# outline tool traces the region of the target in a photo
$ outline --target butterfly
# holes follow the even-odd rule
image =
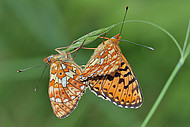
[[[73,60],[70,54],[64,53],[66,52],[61,51],[60,54],[54,55],[52,55],[44,59],[44,62],[48,64],[50,64],[50,71],[49,90],[49,96],[54,113],[58,118],[63,118],[67,116],[71,113],[71,111],[75,109],[81,96],[85,91],[86,87],[85,83],[84,83],[79,80],[82,72],[82,70]]]
[[[81,77],[81,81],[86,81],[86,83],[89,87],[91,91],[92,91],[98,96],[103,98],[104,99],[108,100],[121,107],[130,108],[137,108],[141,106],[143,101],[143,98],[140,86],[133,71],[128,62],[124,56],[121,52],[121,50],[118,44],[121,38],[118,33],[117,35],[100,44],[92,56],[83,72]]]

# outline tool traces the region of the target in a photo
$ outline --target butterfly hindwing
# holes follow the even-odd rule
[[[137,108],[141,106],[143,99],[140,86],[137,80],[135,75],[132,70],[129,64],[123,55],[122,54],[122,59],[120,67],[114,72],[111,73],[105,76],[101,76],[93,78],[88,81],[88,86],[89,84],[90,89],[98,95],[104,98],[109,100],[115,104],[121,107],[130,108]]]
[[[81,97],[78,97],[73,100],[65,103],[59,103],[52,101],[51,102],[52,107],[54,112],[58,118],[63,118],[67,116],[71,113],[71,111],[75,109],[77,105],[80,98]]]

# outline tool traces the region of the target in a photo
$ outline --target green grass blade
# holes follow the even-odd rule
[[[180,68],[182,67],[183,63],[182,64],[180,60],[174,69],[166,83],[163,88],[160,94],[155,102],[153,106],[146,117],[141,126],[142,127],[146,127],[147,124],[153,115],[155,111],[158,107],[158,106],[162,100],[168,89],[171,83],[175,77]]]
[[[190,26],[190,19],[189,22],[186,35],[185,41],[183,47],[183,56],[185,54],[186,50],[187,43],[189,38]]]
[[[187,28],[186,39],[185,39],[184,45],[185,47],[184,48],[183,51],[184,51],[184,56],[183,57],[185,61],[188,56],[190,54],[190,43],[188,44],[187,49],[186,46],[189,39],[189,33],[190,33],[190,20],[189,21],[188,29]],[[185,48],[186,48],[186,49]]]
[[[185,61],[186,59],[190,53],[190,42],[188,46],[187,46],[185,54],[183,58],[184,58]]]
[[[86,45],[97,39],[97,38],[106,33],[114,27],[116,25],[114,25],[104,28],[96,30],[85,35],[74,41],[76,42],[71,46],[63,51],[65,51],[65,52],[73,49],[78,47],[84,42],[83,46],[84,45]]]

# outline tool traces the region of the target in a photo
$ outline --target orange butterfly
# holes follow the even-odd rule
[[[132,69],[124,56],[121,52],[120,48],[118,44],[121,38],[118,33],[117,35],[99,45],[92,56],[83,72],[81,77],[81,81],[86,81],[90,89],[98,96],[108,100],[121,107],[130,108],[137,108],[141,106],[143,101],[143,98],[140,86]]]
[[[58,118],[63,118],[69,115],[74,108],[76,107],[79,100],[81,96],[85,91],[86,87],[85,83],[84,85],[80,80],[79,81],[82,70],[76,63],[74,63],[73,59],[72,59],[70,54],[66,54],[66,53],[62,51],[63,52],[58,52],[61,54],[53,55],[52,55],[44,59],[44,62],[50,64],[50,72],[49,91],[49,96],[53,110],[55,114]]]

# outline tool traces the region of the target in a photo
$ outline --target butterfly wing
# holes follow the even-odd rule
[[[51,105],[55,115],[56,115],[56,117],[60,118],[64,118],[68,116],[76,107],[80,98],[81,97],[78,97],[68,102],[64,103],[60,103],[53,101],[51,101]]]
[[[50,70],[50,74],[49,93],[49,97],[55,114],[58,118],[62,118],[66,116],[75,108],[80,97],[84,92],[86,87],[79,79],[81,74],[81,69],[78,65],[73,62],[64,62],[59,60],[55,60],[51,65]],[[67,106],[70,105],[72,106]]]
[[[101,76],[105,76],[103,75],[109,74],[114,71],[117,70],[121,63],[121,56],[122,58],[120,47],[118,45],[119,40],[111,38],[111,39],[108,40],[104,42],[105,44],[101,43],[95,51],[91,58],[87,64],[86,67],[83,72],[81,78],[81,80],[85,80],[90,77]],[[117,43],[116,42],[113,41],[117,41]]]
[[[102,98],[110,100],[112,102],[117,105],[121,107],[130,108],[137,108],[141,106],[143,101],[143,98],[140,86],[137,80],[135,75],[125,57],[122,54],[122,61],[120,67],[116,71],[109,74],[105,76],[101,76],[93,78],[92,78],[87,82],[90,88],[97,96],[101,96]]]

